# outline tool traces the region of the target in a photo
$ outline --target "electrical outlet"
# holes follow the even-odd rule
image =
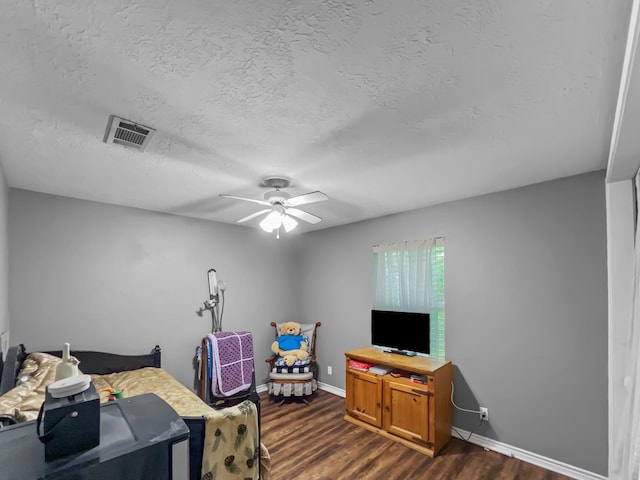
[[[488,421],[489,419],[488,407],[480,407],[480,417],[482,421]]]
[[[332,375],[332,366],[327,366],[327,371],[328,375]]]

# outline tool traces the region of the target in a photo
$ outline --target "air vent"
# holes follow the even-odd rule
[[[111,115],[107,126],[107,130],[105,134],[105,143],[111,143],[120,145],[142,151],[146,148],[156,130],[113,115]]]

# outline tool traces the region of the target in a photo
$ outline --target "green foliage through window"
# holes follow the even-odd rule
[[[431,329],[430,334],[431,352],[431,356],[441,359],[445,359],[445,304],[444,261],[445,257],[444,242],[440,245],[436,245],[431,251],[432,273],[432,280],[433,290],[436,296],[435,309],[431,313]]]

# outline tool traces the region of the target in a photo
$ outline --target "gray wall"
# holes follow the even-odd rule
[[[369,322],[372,299],[372,245],[437,236],[445,236],[446,357],[455,365],[455,401],[459,406],[475,410],[479,405],[489,407],[490,421],[477,432],[490,438],[601,474],[607,474],[607,290],[604,172],[597,172],[414,211],[303,235],[297,252],[303,317],[310,321],[322,320],[317,346],[323,381],[344,389],[344,351],[370,344]],[[478,424],[478,416],[455,411],[454,424],[471,432]],[[333,365],[333,376],[326,375],[326,365]]]
[[[25,342],[30,350],[57,347],[67,340],[77,347],[134,353],[160,343],[166,369],[189,386],[193,375],[191,360],[195,344],[210,330],[210,318],[195,315],[207,293],[206,270],[214,266],[229,286],[224,323],[226,329],[246,329],[254,331],[259,384],[266,380],[265,362],[273,334],[268,324],[272,320],[322,321],[317,347],[322,381],[344,389],[344,351],[369,344],[369,318],[372,301],[372,244],[443,235],[446,240],[446,355],[455,365],[456,402],[465,408],[489,407],[491,421],[478,430],[479,434],[604,475],[607,470],[607,284],[604,175],[597,172],[326,230],[273,240],[252,229],[12,189],[9,194],[10,303],[12,343]],[[454,424],[470,431],[478,424],[476,415],[456,412]],[[326,365],[333,365],[333,376],[326,375]]]
[[[9,331],[9,285],[8,281],[9,271],[8,246],[8,199],[9,191],[4,173],[0,164],[0,333]]]
[[[226,330],[249,330],[253,332],[258,380],[261,384],[267,375],[266,359],[273,336],[271,320],[295,320],[298,307],[293,290],[295,283],[289,249],[295,239],[266,237],[258,230],[14,189],[10,189],[9,208],[10,292],[11,330],[12,343],[25,343],[29,350],[59,347],[66,341],[76,348],[105,350],[120,353],[141,353],[158,344],[163,348],[163,366],[185,385],[193,386],[192,357],[200,339],[211,330],[211,317],[207,311],[202,319],[195,313],[208,297],[207,270],[213,266],[228,286],[223,324]]]

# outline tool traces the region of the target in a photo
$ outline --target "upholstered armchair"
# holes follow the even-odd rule
[[[289,397],[299,397],[307,404],[307,398],[317,390],[317,369],[315,351],[316,336],[317,328],[321,326],[321,322],[314,323],[300,323],[300,335],[304,336],[308,347],[308,358],[304,360],[296,360],[294,364],[290,366],[286,365],[283,358],[275,354],[265,360],[270,364],[268,391],[272,397],[282,397],[281,405]],[[271,322],[275,330],[276,341],[281,333],[281,323]]]

